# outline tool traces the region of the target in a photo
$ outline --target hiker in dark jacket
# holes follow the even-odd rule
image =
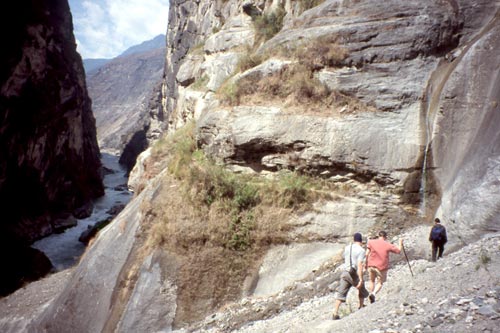
[[[432,242],[432,260],[433,262],[440,258],[442,258],[444,250],[444,245],[448,242],[447,236],[446,229],[440,222],[440,218],[435,218],[435,223],[430,232],[429,241]]]

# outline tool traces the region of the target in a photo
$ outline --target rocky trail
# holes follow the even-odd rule
[[[413,273],[413,278],[406,262],[401,260],[389,270],[388,280],[374,302],[357,311],[357,295],[351,290],[346,304],[341,306],[341,320],[331,320],[334,298],[334,289],[339,273],[332,262],[326,263],[307,278],[271,297],[246,297],[237,303],[225,305],[220,311],[209,316],[203,321],[186,328],[174,331],[178,333],[191,332],[276,332],[367,332],[371,333],[466,332],[497,332],[500,326],[500,235],[494,233],[453,253],[445,253],[445,257],[436,263],[423,259],[410,259]],[[28,319],[38,316],[55,298],[73,271],[69,269],[28,285],[9,296],[0,300],[1,326],[11,328],[11,332],[23,332]]]
[[[328,282],[337,279],[338,271],[332,273],[326,270],[308,281],[298,282],[292,287],[275,296],[265,299],[246,298],[237,304],[227,306],[225,310],[208,317],[204,322],[190,328],[175,332],[362,332],[378,333],[403,332],[497,332],[500,326],[500,259],[498,255],[500,248],[500,234],[488,236],[453,253],[447,255],[436,263],[423,259],[410,260],[414,276],[412,277],[406,261],[400,261],[389,272],[388,280],[380,292],[376,301],[357,311],[357,295],[351,290],[347,303],[341,306],[341,320],[336,321],[330,320],[334,302],[334,293],[328,289]]]

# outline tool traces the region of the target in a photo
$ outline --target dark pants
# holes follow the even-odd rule
[[[444,250],[444,246],[445,244],[446,243],[433,241],[432,244],[432,261],[436,261],[436,259],[442,258]],[[437,258],[436,256],[437,254]]]

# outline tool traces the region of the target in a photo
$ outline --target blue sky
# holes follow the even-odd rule
[[[169,0],[69,0],[71,10],[73,18],[74,32],[77,43],[77,49],[84,59],[91,58],[113,58],[120,54],[129,47],[153,38],[160,34],[165,34],[167,29]]]

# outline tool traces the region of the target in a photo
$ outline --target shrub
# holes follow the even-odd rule
[[[325,67],[340,66],[348,55],[347,51],[336,43],[336,37],[323,37],[306,44],[297,44],[279,47],[276,51],[280,56],[286,56],[295,60],[293,64],[286,66],[274,74],[264,76],[259,74],[248,76],[235,82],[230,80],[219,89],[219,97],[222,103],[228,105],[238,105],[247,100],[253,103],[261,97],[271,100],[277,98],[286,99],[287,106],[308,104],[312,110],[333,106],[341,107],[348,104],[352,106],[353,110],[363,107],[362,103],[354,99],[339,93],[331,91],[315,77],[315,72]],[[256,66],[269,57],[269,52],[265,55],[256,55],[247,50],[240,60],[238,70],[243,71]]]
[[[230,235],[229,239],[227,243],[227,247],[233,250],[239,251],[243,251],[248,249],[252,244],[251,231],[255,229],[255,222],[253,214],[251,212],[241,217],[234,216],[230,225]]]
[[[342,65],[342,61],[348,56],[347,50],[338,45],[335,37],[322,37],[312,41],[306,45],[304,45],[297,47],[295,52],[294,57],[299,63],[303,65],[311,71],[316,71],[325,67],[333,67]]]
[[[295,94],[295,99],[298,101],[305,101],[320,100],[326,98],[329,94],[328,90],[319,80],[314,77],[313,73],[303,66],[297,66],[293,68],[290,74],[290,79],[286,83],[288,86],[289,94]]]
[[[227,81],[219,88],[218,93],[219,100],[220,100],[222,104],[229,105],[237,105],[240,103],[241,91],[240,86],[231,81]]]
[[[300,7],[300,11],[303,12],[307,10],[317,6],[324,2],[326,0],[299,0]]]
[[[264,55],[259,55],[254,53],[248,48],[246,48],[245,53],[239,58],[236,70],[236,72],[243,72],[249,69],[257,66],[262,63],[265,59]]]
[[[215,304],[224,304],[240,296],[245,279],[255,273],[255,269],[270,246],[289,242],[288,234],[293,225],[289,223],[292,212],[308,205],[316,198],[313,189],[317,185],[311,178],[295,173],[280,173],[275,180],[230,172],[207,157],[196,145],[194,123],[190,123],[173,134],[167,136],[154,148],[156,157],[161,157],[167,161],[168,168],[151,198],[143,203],[142,208],[145,212],[145,219],[141,227],[146,236],[139,255],[146,256],[159,247],[166,249],[172,259],[179,263],[178,275],[178,307],[179,319],[192,320],[194,314],[201,317],[206,314],[201,312],[214,310],[205,301],[210,300]]]
[[[207,83],[209,82],[209,78],[208,75],[203,75],[203,76],[197,79],[191,84],[190,88],[194,90],[203,91],[205,91],[207,87]]]
[[[194,129],[195,125],[194,122],[190,122],[166,138],[167,143],[166,143],[169,154],[169,158],[168,169],[176,178],[180,179],[184,178],[189,169],[188,167],[192,161],[193,154],[196,150],[196,145],[194,137]]]
[[[282,29],[283,25],[283,20],[286,14],[285,10],[280,6],[276,11],[269,13],[270,14],[265,13],[255,18],[253,22],[256,34],[256,38],[255,39],[257,43],[261,43],[266,41],[270,39],[275,35]]]
[[[296,208],[305,203],[308,202],[309,196],[309,191],[312,186],[309,180],[309,178],[303,175],[300,175],[294,172],[295,173],[288,173],[280,177],[280,191],[279,196],[281,205],[286,208]]]
[[[481,247],[480,251],[479,252],[479,262],[480,263],[476,264],[476,270],[479,270],[480,267],[482,267],[486,270],[488,270],[487,265],[491,262],[491,258],[489,255],[488,251]]]

